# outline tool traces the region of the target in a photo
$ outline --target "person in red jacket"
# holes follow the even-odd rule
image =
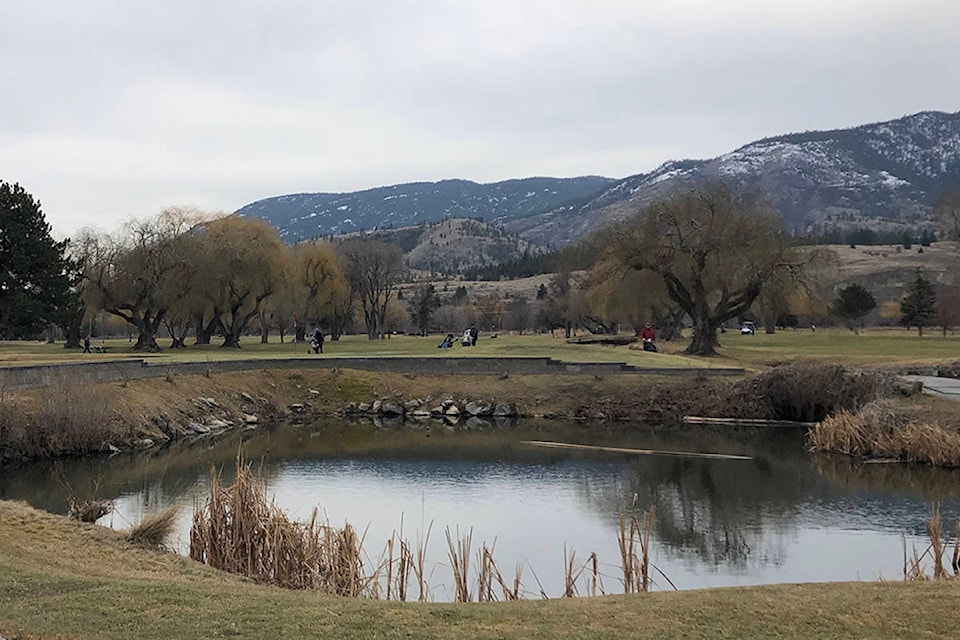
[[[643,348],[645,351],[656,352],[657,350],[655,345],[656,333],[652,324],[648,322],[641,330],[640,335],[643,344]]]

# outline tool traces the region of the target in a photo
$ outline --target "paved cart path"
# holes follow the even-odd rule
[[[931,376],[913,375],[903,376],[906,380],[922,382],[924,392],[929,394],[948,398],[953,400],[960,401],[960,379]]]

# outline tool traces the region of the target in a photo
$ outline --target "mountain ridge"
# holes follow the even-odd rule
[[[235,215],[254,215],[273,224],[287,242],[334,234],[407,226],[453,218],[472,218],[488,222],[542,247],[555,247],[577,241],[598,228],[634,214],[658,198],[708,182],[725,182],[733,189],[765,192],[791,232],[815,235],[837,230],[864,228],[896,232],[930,227],[929,213],[937,197],[957,184],[960,173],[960,112],[924,111],[891,120],[838,129],[796,132],[761,138],[713,158],[668,160],[652,171],[616,179],[593,175],[573,178],[520,178],[485,184],[459,179],[399,184],[346,193],[291,194],[258,200],[239,209]]]
[[[544,177],[518,178],[484,184],[462,179],[451,179],[432,182],[425,181],[378,187],[354,192],[336,193],[305,193],[276,196],[255,201],[237,210],[234,215],[260,217],[276,227],[285,241],[294,242],[332,234],[336,235],[388,227],[395,228],[435,222],[450,218],[476,218],[486,222],[498,223],[504,220],[536,214],[567,203],[582,201],[598,193],[614,179],[600,176],[581,176],[573,178],[558,178]]]
[[[736,189],[765,192],[791,231],[807,234],[864,226],[893,230],[924,226],[935,199],[960,179],[960,112],[925,111],[892,120],[843,129],[794,133],[762,138],[720,156],[702,160],[669,160],[652,171],[622,178],[581,208],[562,208],[506,224],[504,229],[537,243],[564,244],[575,241],[594,228],[609,224],[636,212],[657,198],[707,182],[723,182]]]

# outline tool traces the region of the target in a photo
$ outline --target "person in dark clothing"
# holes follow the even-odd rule
[[[655,345],[656,333],[652,323],[646,323],[639,334],[642,341],[644,351],[657,352],[657,349]]]
[[[313,337],[311,341],[311,346],[313,349],[315,354],[323,353],[324,336],[322,332],[318,326],[314,332]]]
[[[454,336],[452,333],[447,335],[444,339],[438,346],[439,349],[445,349],[453,347]]]
[[[471,346],[476,346],[477,342],[478,335],[478,331],[475,326],[471,325],[469,329],[470,336],[471,340]]]
[[[84,338],[83,345],[83,353],[92,353],[90,346],[90,340],[89,336],[88,336]]]

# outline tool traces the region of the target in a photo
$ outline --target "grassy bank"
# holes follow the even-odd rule
[[[205,423],[215,419],[241,424],[245,416],[254,415],[261,421],[291,415],[290,405],[303,404],[307,413],[329,416],[350,403],[361,403],[386,398],[396,402],[411,399],[495,400],[516,405],[525,416],[676,422],[686,413],[703,413],[732,381],[718,379],[575,375],[555,376],[440,376],[342,370],[309,370],[299,371],[263,369],[201,376],[181,376],[96,384],[78,383],[64,377],[48,388],[5,393],[0,399],[0,458],[47,457],[76,454],[102,449],[106,443],[123,449],[142,439],[165,440],[173,433],[183,433],[191,422]]]
[[[337,598],[260,586],[207,568],[182,557],[135,548],[113,531],[38,512],[18,503],[0,502],[0,635],[6,638],[211,638],[215,637],[434,638],[449,640],[483,638],[866,638],[951,637],[956,629],[953,612],[960,603],[960,585],[955,582],[863,583],[776,586],[564,600],[474,604],[469,605],[400,603]]]
[[[46,388],[0,393],[0,460],[74,455],[114,447],[124,449],[150,441],[159,442],[191,434],[192,425],[260,423],[297,414],[332,415],[348,406],[386,399],[397,405],[412,399],[424,400],[428,408],[450,398],[464,407],[469,400],[512,404],[522,416],[673,425],[686,415],[817,421],[838,410],[856,411],[872,400],[896,395],[893,376],[824,364],[803,364],[779,367],[739,379],[693,376],[575,375],[461,376],[357,371],[344,369],[270,370],[267,359],[263,370],[156,378],[94,384],[59,378]],[[950,412],[927,406],[936,401],[922,398],[901,399],[917,411],[949,416]]]

